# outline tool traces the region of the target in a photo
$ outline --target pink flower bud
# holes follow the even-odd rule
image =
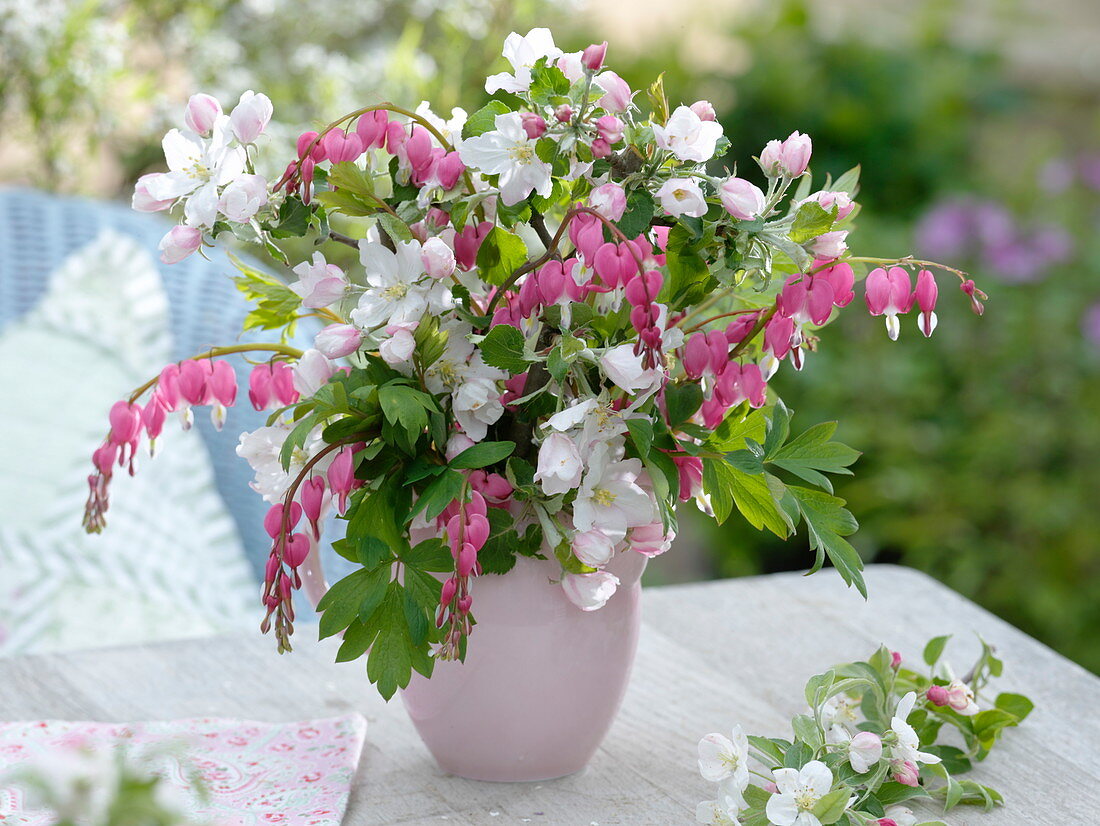
[[[846,263],[836,263],[825,269],[817,269],[828,262],[818,259],[814,263],[812,269],[817,270],[814,280],[821,279],[827,281],[832,288],[835,306],[841,308],[846,306],[854,299],[854,293],[852,289],[854,282],[854,273],[850,264]]]
[[[592,567],[599,568],[610,562],[614,553],[615,542],[601,531],[598,528],[575,534],[571,543],[571,548],[574,555],[582,564]]]
[[[698,100],[689,107],[702,121],[716,121],[716,113],[714,107],[709,101],[703,100]]]
[[[327,326],[317,333],[314,344],[315,348],[329,359],[335,359],[347,356],[359,349],[363,339],[363,334],[356,327],[347,324],[335,323]]]
[[[296,533],[291,535],[286,543],[283,554],[284,561],[292,568],[297,568],[305,561],[312,547],[309,539],[307,535],[303,533]]]
[[[622,140],[625,128],[625,125],[621,119],[613,115],[605,115],[596,120],[596,127],[599,135],[612,145]]]
[[[535,140],[541,137],[546,131],[547,125],[543,117],[537,113],[525,112],[521,114],[521,120],[524,131],[529,139]]]
[[[541,303],[545,305],[556,304],[566,296],[566,276],[560,261],[552,260],[543,266],[536,274],[536,280]]]
[[[457,602],[457,607],[460,613],[464,615],[469,613],[472,603],[472,596],[467,594],[459,598]]]
[[[595,188],[589,196],[588,203],[590,207],[598,212],[604,217],[612,221],[619,221],[625,212],[627,204],[626,194],[622,186],[614,182],[609,182]]]
[[[895,670],[899,668],[902,662],[902,655],[897,651],[892,651],[891,654],[891,667]]]
[[[134,442],[138,436],[142,425],[142,406],[121,399],[113,405],[109,413],[110,431],[110,441],[118,445]]]
[[[423,245],[421,251],[421,259],[427,274],[436,279],[449,278],[456,268],[456,260],[454,252],[441,238],[434,237],[427,240]]]
[[[598,250],[604,243],[603,224],[597,217],[587,213],[581,213],[573,217],[569,224],[568,234],[571,241],[587,262],[591,264]]]
[[[346,447],[338,451],[326,474],[329,487],[332,492],[338,499],[338,511],[342,514],[346,511],[348,495],[356,486],[354,471],[355,464],[353,451]]]
[[[808,248],[816,257],[828,260],[839,258],[848,248],[846,242],[847,230],[825,232],[816,237],[809,243]]]
[[[724,207],[730,215],[739,220],[753,220],[762,214],[766,205],[765,195],[759,188],[747,180],[736,177],[730,177],[719,187],[719,196]]]
[[[950,697],[946,688],[938,685],[931,685],[926,693],[927,698],[932,704],[940,707],[948,705],[950,701]]]
[[[223,112],[221,105],[215,98],[209,95],[200,93],[191,96],[187,105],[184,118],[187,127],[198,134],[205,136],[211,132],[217,119]]]
[[[693,334],[687,339],[683,349],[682,364],[688,377],[694,380],[700,379],[710,364],[710,352],[707,342],[705,333],[700,331]]]
[[[272,387],[273,375],[271,364],[258,364],[252,370],[249,377],[249,398],[254,410],[261,411],[265,410],[271,405],[273,389]]]
[[[476,513],[468,514],[465,535],[467,542],[477,549],[483,547],[489,536],[490,530],[490,526],[488,520],[485,515]]]
[[[592,71],[597,71],[601,69],[606,56],[607,48],[607,41],[601,42],[603,43],[590,45],[583,50],[581,57],[581,62],[585,69]]]
[[[591,147],[593,158],[600,159],[608,157],[612,152],[611,147],[608,141],[601,137],[593,140]]]
[[[598,105],[612,113],[621,113],[626,111],[630,106],[633,94],[628,84],[613,71],[604,71],[596,78],[596,82],[605,93],[598,101]]]
[[[877,826],[898,826],[897,821],[892,818],[887,817],[883,817],[876,821]]]
[[[265,94],[258,94],[248,90],[241,95],[239,101],[230,114],[230,122],[233,133],[241,143],[246,144],[252,143],[263,133],[271,118],[274,109],[270,100]]]
[[[404,145],[404,150],[410,166],[413,170],[418,172],[424,170],[431,165],[433,159],[431,139],[427,131],[419,125],[414,125],[409,136]]]
[[[466,169],[457,151],[452,151],[441,157],[436,165],[435,174],[441,188],[446,191],[454,188]],[[440,226],[446,225],[446,220]]]
[[[897,782],[907,786],[916,787],[919,783],[919,769],[913,762],[896,759],[891,762],[891,776]]]
[[[167,415],[165,407],[161,404],[158,396],[155,392],[152,398],[142,411],[142,422],[145,429],[146,433],[150,440],[155,440],[162,432]]]
[[[918,327],[925,337],[930,337],[937,325],[937,317],[934,311],[938,295],[938,288],[933,274],[927,270],[921,270],[918,274],[916,288],[914,292],[914,297],[920,309],[918,320]]]
[[[574,113],[572,107],[568,104],[563,104],[554,109],[554,116],[556,120],[562,123],[567,123],[571,121]]]
[[[477,561],[477,553],[473,544],[467,542],[463,544],[456,558],[456,573],[461,577],[466,577],[472,574]]]
[[[455,577],[451,577],[444,582],[441,591],[440,603],[443,605],[449,605],[457,591],[458,581]]]
[[[196,227],[179,225],[172,228],[159,242],[158,247],[161,253],[160,260],[166,264],[174,264],[183,260],[200,248],[202,241],[202,231]]]
[[[406,141],[408,136],[403,125],[395,121],[390,121],[387,126],[386,131],[385,148],[388,153],[392,155],[397,155],[399,151]]]
[[[136,182],[131,205],[134,210],[144,212],[156,212],[165,210],[171,207],[175,201],[175,198],[161,199],[157,197],[157,185],[163,181],[165,173],[151,173],[141,176]]]
[[[780,155],[780,167],[786,177],[797,178],[805,172],[811,156],[812,148],[811,138],[795,130],[782,144]]]
[[[213,400],[212,390],[209,384],[211,373],[210,364],[191,359],[181,363],[179,369],[179,388],[181,397],[188,405],[207,405]]]

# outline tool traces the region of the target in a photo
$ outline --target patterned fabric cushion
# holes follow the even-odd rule
[[[184,432],[172,421],[166,424],[155,458],[139,457],[138,479],[116,470],[106,533],[86,536],[80,525],[91,455],[106,433],[108,407],[172,359],[167,302],[154,261],[132,238],[108,231],[71,257],[52,275],[46,294],[35,308],[0,332],[0,434],[0,655],[197,636],[226,631],[254,629],[259,615],[257,590],[232,521],[216,491],[208,457],[197,431]]]

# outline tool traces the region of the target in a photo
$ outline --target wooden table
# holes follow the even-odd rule
[[[971,775],[1002,790],[1009,805],[990,814],[961,807],[948,814],[950,824],[980,826],[1100,823],[1100,679],[920,573],[892,566],[871,566],[867,576],[872,599],[866,604],[828,569],[810,578],[789,574],[646,590],[645,625],[634,677],[622,711],[602,749],[586,771],[558,781],[508,785],[471,782],[442,774],[419,741],[399,702],[384,704],[368,685],[361,663],[332,664],[332,646],[307,643],[302,632],[299,651],[280,659],[267,637],[236,637],[0,661],[0,719],[64,718],[120,722],[198,716],[243,717],[273,721],[337,715],[358,709],[368,720],[367,742],[345,824],[591,824],[692,824],[695,805],[713,788],[697,776],[694,751],[699,736],[741,723],[751,732],[786,737],[789,718],[800,710],[805,679],[834,663],[866,657],[880,641],[916,660],[926,639],[945,632],[957,635],[948,655],[964,670],[977,652],[974,631],[995,645],[1007,664],[1001,687],[1031,695],[1038,709]]]

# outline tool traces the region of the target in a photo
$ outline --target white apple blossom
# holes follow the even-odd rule
[[[524,199],[533,191],[544,197],[550,194],[552,187],[551,166],[540,159],[535,151],[535,141],[530,139],[523,127],[520,112],[509,112],[495,116],[495,129],[461,141],[458,147],[460,158],[466,166],[474,168],[488,175],[499,175],[500,196],[505,205],[511,206]]]
[[[617,539],[625,538],[628,528],[644,525],[653,521],[655,515],[652,501],[648,493],[639,486],[636,481],[642,473],[642,465],[638,459],[620,460],[612,455],[610,446],[605,443],[597,443],[588,458],[589,464],[574,502],[574,526],[581,531],[597,528]]]
[[[891,722],[891,729],[896,736],[897,742],[892,748],[893,757],[898,760],[914,763],[935,764],[942,761],[938,756],[919,751],[920,741],[915,731],[907,721],[916,701],[916,693],[911,691],[904,696],[899,702]]]
[[[415,113],[427,121],[440,132],[443,137],[452,145],[461,138],[462,130],[468,118],[468,114],[465,109],[458,107],[451,108],[451,119],[446,120],[432,111],[428,101],[422,101],[416,108]]]
[[[505,40],[502,53],[513,68],[513,74],[501,73],[489,76],[486,81],[485,88],[488,95],[500,90],[513,93],[524,92],[530,89],[532,78],[532,70],[536,62],[541,58],[546,57],[552,60],[562,56],[562,51],[554,43],[552,34],[548,28],[533,28],[524,37],[514,32],[510,33]]]
[[[389,366],[396,367],[409,363],[415,349],[415,341],[413,333],[413,324],[391,325],[385,329],[389,335],[379,343],[379,355]]]
[[[664,125],[654,124],[652,128],[658,146],[673,153],[679,160],[702,162],[710,160],[716,151],[716,143],[723,133],[722,124],[710,120],[704,121],[690,107],[681,105],[672,114]]]
[[[615,542],[600,530],[594,529],[578,533],[571,540],[571,549],[578,560],[585,565],[592,567],[599,568],[609,563],[614,555]]]
[[[696,807],[696,822],[708,826],[741,826],[741,822],[738,818],[739,809],[734,798],[724,794],[720,799],[700,802]]]
[[[314,252],[312,262],[303,262],[293,267],[293,272],[298,276],[298,280],[288,285],[290,290],[301,297],[303,307],[316,309],[328,307],[343,297],[347,287],[346,275],[341,268],[334,264],[329,264],[322,252]]]
[[[425,370],[424,378],[427,389],[432,393],[439,394],[450,392],[458,387],[472,371],[469,363],[476,351],[475,346],[468,340],[473,328],[464,321],[451,320],[441,324],[440,331],[448,336],[443,355]]]
[[[863,731],[856,734],[848,743],[848,755],[851,766],[859,774],[865,773],[878,763],[881,758],[883,751],[881,738],[873,732]]]
[[[569,436],[559,432],[553,432],[545,439],[539,449],[538,464],[534,479],[539,482],[544,493],[551,496],[566,493],[577,488],[581,481],[583,470],[583,462],[576,444]]]
[[[466,434],[476,442],[486,438],[487,426],[498,421],[505,411],[500,398],[502,394],[494,377],[476,376],[467,380],[456,389],[452,395],[452,408],[456,418]]]
[[[448,278],[454,271],[456,267],[456,260],[452,249],[440,237],[432,237],[425,241],[421,249],[421,258],[428,275],[436,279]]]
[[[831,770],[822,762],[816,760],[806,763],[801,769],[783,768],[773,770],[773,775],[778,791],[768,799],[765,811],[770,822],[776,826],[822,826],[819,818],[812,813],[813,806],[832,789],[833,777]]]
[[[311,349],[305,351],[293,368],[293,382],[295,388],[303,398],[312,396],[317,393],[321,386],[325,385],[334,373],[335,368],[331,361],[318,350]]]
[[[658,369],[643,367],[642,357],[634,352],[634,345],[627,343],[608,349],[599,360],[600,366],[607,377],[618,387],[631,394],[653,389],[659,385],[663,377]]]
[[[350,313],[351,321],[364,330],[371,330],[385,324],[402,324],[420,320],[428,306],[428,285],[420,283],[425,277],[419,242],[414,240],[397,244],[396,251],[391,251],[380,243],[364,242],[360,244],[360,258],[365,270],[368,287],[360,298],[357,308]]]
[[[687,178],[672,178],[667,181],[657,190],[656,195],[660,202],[662,209],[671,216],[678,217],[685,215],[692,217],[701,217],[706,214],[708,207],[703,193],[698,184]]]
[[[583,611],[594,611],[602,608],[614,594],[621,581],[616,576],[606,571],[598,571],[593,573],[579,574],[565,574],[561,583],[563,590],[570,601]]]
[[[913,811],[904,805],[896,804],[885,808],[884,815],[886,818],[891,819],[899,826],[916,826],[918,820]]]
[[[255,480],[249,485],[268,502],[274,504],[282,500],[291,482],[301,471],[309,459],[326,444],[321,437],[322,430],[320,426],[310,433],[302,447],[297,448],[292,452],[289,469],[284,470],[280,458],[282,447],[292,428],[289,424],[279,422],[274,425],[261,427],[251,432],[242,433],[236,451],[237,455],[247,460],[255,473]],[[320,460],[315,466],[318,473],[324,472],[333,459],[331,454]]]
[[[750,781],[748,744],[747,736],[738,724],[733,729],[729,738],[719,733],[708,734],[698,742],[698,762],[700,773],[705,780],[712,782],[724,782],[723,790],[736,801],[738,807],[743,807],[745,803],[743,793]]]
[[[228,117],[223,115],[215,120],[210,139],[205,139],[191,130],[172,129],[163,137],[162,146],[170,172],[143,176],[144,188],[149,198],[157,202],[183,198],[185,219],[190,226],[212,226],[216,220],[221,187],[230,184],[244,173],[246,156],[243,147],[232,145],[233,137],[229,129]]]
[[[221,212],[231,221],[239,223],[248,223],[258,211],[268,203],[267,181],[261,175],[245,174],[236,179],[223,190],[218,206]]]

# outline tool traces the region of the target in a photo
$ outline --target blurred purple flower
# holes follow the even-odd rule
[[[1085,338],[1095,346],[1100,347],[1100,302],[1097,302],[1088,308],[1082,319],[1082,333]]]
[[[1078,160],[1079,171],[1082,181],[1092,189],[1100,191],[1100,153],[1093,153],[1080,156]]]
[[[958,198],[941,202],[931,208],[919,222],[916,232],[916,246],[921,255],[942,260],[969,257],[977,261],[993,275],[1007,282],[1025,282],[1041,279],[1048,268],[1068,259],[1072,252],[1072,242],[1068,233],[1054,225],[1022,226],[1005,207],[993,201],[968,198]]]
[[[1055,158],[1046,162],[1039,173],[1039,183],[1044,190],[1052,194],[1059,194],[1067,190],[1074,183],[1075,175],[1072,163],[1064,158]]]

